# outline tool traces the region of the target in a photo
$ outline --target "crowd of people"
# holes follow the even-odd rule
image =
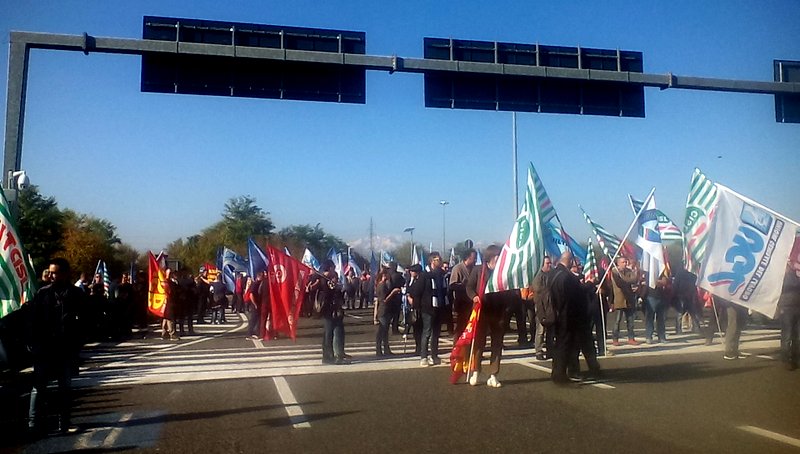
[[[580,262],[567,251],[559,257],[544,257],[543,265],[527,288],[487,294],[483,292],[494,270],[501,248],[492,244],[483,251],[483,264],[476,265],[478,253],[473,249],[466,250],[463,260],[451,269],[438,252],[431,252],[428,267],[414,264],[401,273],[395,261],[380,269],[374,278],[367,270],[356,276],[350,269],[341,281],[330,259],[308,281],[306,298],[299,313],[323,320],[322,363],[327,364],[349,364],[352,358],[345,353],[345,310],[372,308],[375,331],[375,355],[380,358],[394,355],[389,340],[392,335],[412,340],[421,368],[440,364],[442,327],[454,341],[471,332],[475,335],[470,347],[468,383],[478,385],[488,336],[490,347],[487,387],[499,388],[504,333],[511,331],[510,321],[515,318],[518,347],[531,347],[536,360],[553,359],[551,380],[564,385],[581,376],[579,357],[583,356],[589,370],[582,377],[597,380],[603,375],[596,357],[607,355],[606,338],[610,328],[612,346],[620,346],[623,321],[627,345],[638,345],[633,322],[640,311],[645,320],[644,343],[668,343],[666,315],[675,312],[674,330],[677,335],[689,329],[703,337],[710,346],[717,331],[724,331],[724,360],[735,360],[747,357],[739,349],[739,339],[748,317],[747,309],[716,298],[696,286],[697,276],[683,269],[670,276],[659,276],[653,288],[635,261],[621,256],[594,278],[585,280]],[[141,273],[133,283],[127,272],[108,286],[99,273],[90,281],[84,275],[71,285],[69,263],[57,257],[42,275],[41,288],[26,308],[34,373],[29,422],[32,431],[41,428],[43,400],[51,400],[58,417],[58,429],[65,433],[74,429],[69,423],[71,378],[77,373],[80,347],[87,342],[130,337],[132,326],[147,326],[147,278]],[[264,271],[251,278],[242,272],[235,280],[234,292],[229,291],[220,272],[212,279],[203,267],[196,276],[181,270],[167,270],[164,285],[167,303],[160,331],[164,340],[178,340],[181,336],[194,334],[194,324],[224,324],[226,309],[248,314],[248,339],[272,339],[269,282]],[[781,326],[781,360],[787,369],[796,370],[800,355],[800,271],[788,265],[778,309]],[[57,398],[48,399],[48,381],[58,380]],[[474,308],[480,306],[480,317],[471,318]]]

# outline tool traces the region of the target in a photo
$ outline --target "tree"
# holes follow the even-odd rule
[[[53,197],[44,197],[39,191],[37,186],[31,186],[20,191],[18,199],[18,214],[17,225],[21,241],[27,252],[32,258],[34,270],[44,270],[50,258],[54,257],[62,248],[62,242],[64,235],[64,217]]]
[[[122,243],[116,235],[116,227],[107,220],[83,214],[79,214],[71,210],[63,211],[64,219],[63,256],[71,263],[73,270],[77,273],[84,272],[91,273],[95,270],[98,260],[104,260],[111,268],[111,262],[115,256],[115,245]]]
[[[229,199],[225,206],[223,214],[223,219],[218,225],[222,238],[222,244],[229,247],[239,249],[240,254],[246,247],[247,239],[252,236],[270,235],[275,226],[268,217],[269,213],[264,211],[255,204],[255,199],[247,195]]]
[[[344,241],[333,235],[326,233],[319,223],[312,227],[310,224],[298,225],[294,225],[281,229],[278,233],[276,240],[293,251],[297,250],[296,254],[299,256],[303,253],[305,248],[308,248],[311,252],[320,262],[327,258],[328,251],[332,248],[336,248],[339,252],[346,252],[348,246]]]

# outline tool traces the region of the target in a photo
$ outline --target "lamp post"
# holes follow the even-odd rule
[[[442,205],[443,212],[442,239],[442,252],[440,253],[444,254],[445,246],[445,238],[446,226],[445,209],[449,202],[445,200],[441,200],[439,203]]]
[[[413,232],[415,229],[415,227],[409,227],[405,229],[404,228],[404,233],[410,233],[411,242],[410,255],[410,260],[413,260],[414,244],[413,236]]]

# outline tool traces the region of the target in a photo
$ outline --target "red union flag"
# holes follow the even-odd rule
[[[149,267],[148,268],[148,310],[155,315],[163,318],[165,311],[167,302],[165,284],[166,278],[164,270],[160,266],[155,256],[148,250]]]
[[[311,269],[298,260],[290,256],[286,255],[284,251],[268,246],[266,251],[269,261],[268,269],[270,298],[272,322],[272,333],[282,332],[289,335],[292,340],[296,339],[296,326],[300,313],[305,295],[305,285],[311,273]]]

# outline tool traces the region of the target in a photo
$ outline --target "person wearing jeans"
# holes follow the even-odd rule
[[[666,301],[667,286],[669,281],[665,276],[661,276],[656,283],[656,288],[646,288],[645,305],[645,319],[646,341],[648,344],[653,342],[654,328],[659,342],[666,342],[665,325]]]
[[[614,296],[615,325],[612,335],[612,345],[619,346],[620,327],[623,317],[626,321],[628,342],[631,345],[638,345],[634,333],[634,313],[636,305],[636,294],[633,289],[634,285],[638,284],[639,280],[639,270],[630,268],[628,259],[624,257],[618,257],[615,261],[615,266],[611,273],[612,284]]]

